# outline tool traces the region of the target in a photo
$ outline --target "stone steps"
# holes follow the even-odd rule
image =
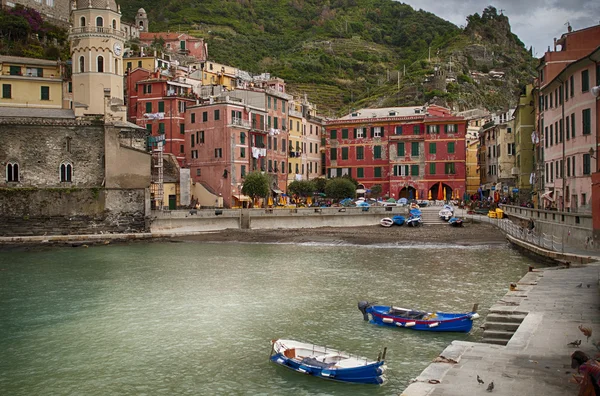
[[[514,334],[518,329],[520,325],[527,315],[527,313],[519,312],[490,311],[486,318],[485,323],[480,327],[484,329],[482,342],[491,344],[502,345],[507,345]]]

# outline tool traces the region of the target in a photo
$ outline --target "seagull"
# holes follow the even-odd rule
[[[492,392],[494,388],[494,384],[493,381],[488,385],[487,390],[488,392]]]
[[[568,346],[572,346],[579,347],[581,344],[581,340],[576,340],[567,344]]]
[[[580,288],[584,285],[581,283],[579,284],[575,287]]]
[[[479,384],[484,384],[484,381],[479,377],[481,376],[477,375],[477,380]]]

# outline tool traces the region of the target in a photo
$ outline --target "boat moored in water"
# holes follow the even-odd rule
[[[407,328],[415,330],[443,332],[469,332],[472,328],[473,320],[480,316],[476,312],[477,305],[474,306],[472,312],[462,313],[428,312],[391,306],[377,305],[372,305],[366,301],[362,301],[358,303],[358,308],[363,314],[364,320],[374,324],[385,326]]]
[[[318,346],[293,340],[280,339],[272,341],[271,361],[277,364],[301,373],[321,378],[343,382],[369,384],[383,384],[386,379],[383,375],[386,370],[385,360],[386,348],[379,355],[377,360],[371,360],[353,355],[323,346]]]

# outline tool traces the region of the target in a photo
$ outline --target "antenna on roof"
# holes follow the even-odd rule
[[[572,28],[569,21],[567,21],[564,25],[568,26],[567,27],[568,32],[570,33],[572,30]]]

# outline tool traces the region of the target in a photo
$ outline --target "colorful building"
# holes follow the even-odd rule
[[[61,62],[29,58],[9,56],[0,56],[0,84],[2,88],[0,99],[0,107],[32,107],[52,109],[70,108],[70,104],[63,101],[63,92],[70,88],[70,83],[63,84],[63,66]]]
[[[545,81],[540,88],[540,121],[544,153],[544,167],[545,171],[543,200],[543,207],[551,207],[560,210],[591,212],[592,181],[591,176],[593,171],[592,158],[596,155],[598,146],[597,99],[592,92],[592,87],[597,84],[600,71],[598,64],[600,47],[569,64],[550,81]],[[541,72],[550,65],[541,64]]]
[[[269,153],[266,148],[266,139],[268,135],[265,122],[267,116],[264,107],[254,107],[233,96],[221,96],[204,101],[198,105],[190,106],[186,114],[185,130],[186,144],[186,161],[185,166],[190,168],[191,178],[194,183],[200,184],[214,196],[222,198],[223,207],[241,207],[247,199],[242,193],[243,179],[246,174],[254,170],[262,170],[266,172]],[[213,202],[201,202],[201,206],[213,206]],[[195,195],[201,198],[210,195],[197,193]],[[271,162],[274,154],[271,152]]]
[[[181,166],[186,162],[185,128],[185,113],[187,107],[196,103],[196,99],[191,85],[175,81],[157,71],[150,71],[138,68],[128,73],[126,82],[128,98],[127,104],[128,108],[128,121],[144,128],[151,132],[152,136],[165,135],[164,146],[164,152],[174,154]]]
[[[533,85],[529,84],[523,88],[519,98],[519,102],[514,113],[514,122],[515,126],[514,131],[515,148],[516,156],[515,166],[518,172],[516,176],[516,192],[520,201],[531,201],[535,179],[534,166],[534,143],[538,137],[535,129],[535,119],[533,89]]]
[[[395,198],[434,199],[451,199],[457,197],[462,198],[466,190],[465,143],[466,122],[463,117],[453,116],[448,109],[435,106],[428,107],[415,107],[363,109],[351,113],[339,119],[328,121],[326,125],[326,165],[328,178],[338,177],[347,175],[357,180],[364,189],[369,189],[375,185],[381,185],[383,195]]]
[[[193,57],[204,62],[207,58],[207,46],[203,39],[191,36],[185,33],[171,32],[149,32],[145,31],[140,33],[140,41],[147,46],[151,45],[156,41],[163,41],[165,50],[171,53]]]

